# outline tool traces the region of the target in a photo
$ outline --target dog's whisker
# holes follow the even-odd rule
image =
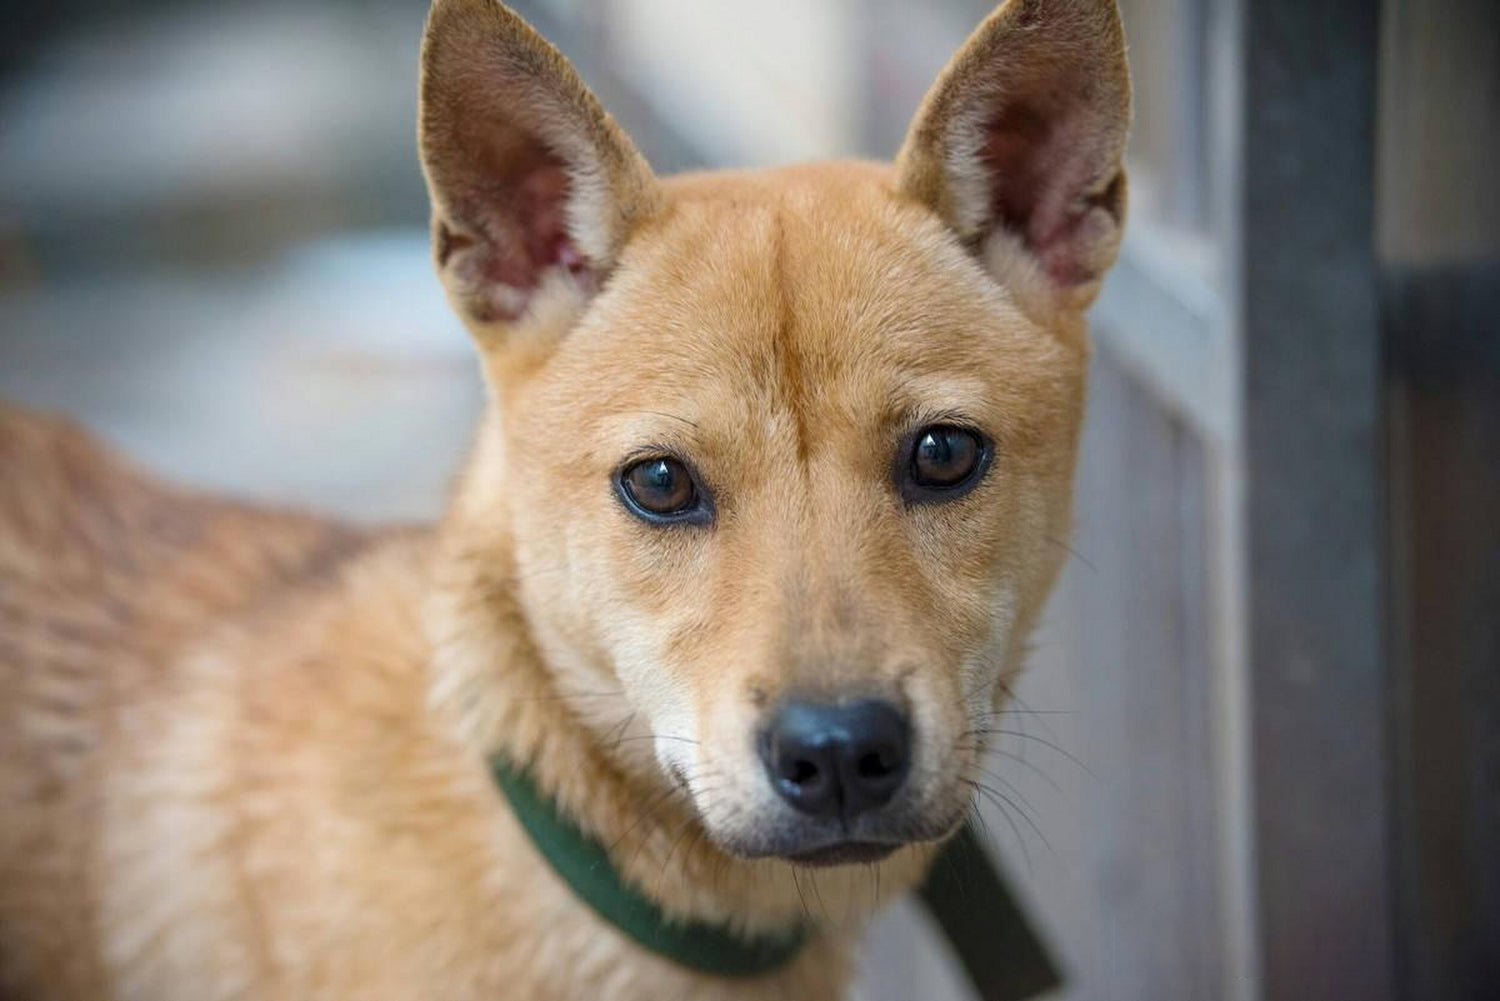
[[[641,835],[637,840],[637,846],[631,855],[629,865],[633,868],[648,843],[656,836],[666,837],[666,833],[662,828],[655,807],[650,811],[653,821],[658,822],[653,826],[642,829]],[[658,808],[666,800],[658,799],[656,804]]]
[[[696,745],[700,743],[698,740],[684,737],[651,733],[635,735],[624,738],[621,742],[626,743],[639,740],[661,740],[676,741]]]
[[[973,787],[1001,801],[1018,815],[1031,829],[1047,849],[1049,853],[1055,854],[1049,841],[1030,814],[1014,800],[1002,792],[984,783],[974,782]]]
[[[615,839],[606,847],[606,853],[611,854],[635,830],[648,819],[655,819],[654,807],[662,802],[677,789],[669,786],[648,799],[642,809],[642,813]]]
[[[1034,872],[1025,837],[1002,802],[994,798],[989,788],[970,780],[964,780],[974,791],[982,796],[995,807],[1012,831],[1027,867],[1028,873]]]
[[[548,695],[517,698],[511,701],[522,703],[569,702],[575,700],[602,698],[620,698],[625,696],[625,692],[602,693],[587,692],[581,693],[557,693]]]
[[[1054,742],[1042,737],[1022,731],[996,729],[987,731],[987,735],[1008,736],[1021,740],[1029,740],[1041,745],[1057,753],[1081,769],[1092,778],[1098,779],[1091,769],[1080,759]]]
[[[643,410],[635,412],[642,414],[661,417],[679,422],[698,430],[699,425],[693,421],[675,414],[653,410]]]
[[[1014,796],[1021,806],[1025,807],[1035,816],[1038,812],[1034,806],[1015,785],[1002,776],[980,766],[976,766],[976,771],[991,780],[1001,784]]]
[[[1064,550],[1072,557],[1076,559],[1092,572],[1097,573],[1097,567],[1091,561],[1075,548],[1064,540],[1047,534],[1044,540]]]
[[[619,742],[627,731],[629,727],[636,717],[637,713],[633,711],[622,719],[620,723],[614,728],[612,728],[610,732],[614,739],[612,746],[614,750],[618,750]]]
[[[1026,702],[1020,695],[1015,692],[1013,686],[1002,682],[1002,688],[1007,698],[1014,702],[1031,716],[1035,717],[1048,737],[1055,741],[1061,741],[1056,732],[1048,725],[1047,720],[1041,717],[1053,714],[1049,712],[1040,712]]]
[[[697,829],[697,818],[689,816],[678,828],[666,854],[663,859],[657,877],[658,888],[668,873],[670,862],[680,843],[689,833]]]
[[[976,849],[982,851],[986,849],[996,854],[1000,854],[999,843],[983,812],[979,807],[978,803],[971,799],[965,812],[969,819],[971,830],[975,830],[980,835],[981,845]],[[966,884],[960,883],[962,893],[967,889]]]
[[[1007,715],[1038,716],[1065,715],[1078,715],[1078,710],[1063,710],[1059,709],[1037,710],[1026,708],[1005,708],[1007,709],[989,710],[972,714],[972,718],[977,721],[991,719]]]
[[[806,897],[802,889],[798,873],[799,866],[793,865],[790,869],[791,876],[803,910],[804,916],[811,920],[811,913],[808,906]]]
[[[1057,795],[1063,795],[1062,787],[1043,769],[1039,765],[1022,755],[1016,754],[1006,749],[998,747],[994,747],[989,749],[994,753],[1009,760],[1017,763],[1034,774],[1051,788]]]
[[[991,795],[1004,795],[1006,801],[1032,830],[1037,831],[1037,835],[1051,852],[1053,847],[1047,843],[1047,837],[1041,832],[1041,828],[1037,821],[1037,809],[1014,786],[1002,779],[1001,781],[1010,792],[1004,794],[993,786],[988,786]]]
[[[808,873],[814,896],[820,911],[823,915],[825,920],[827,920],[828,912],[817,882],[817,872],[809,869]]]

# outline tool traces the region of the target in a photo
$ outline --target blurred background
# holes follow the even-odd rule
[[[1137,91],[1131,235],[1094,315],[1098,348],[1079,484],[1076,541],[1020,697],[1031,710],[991,763],[1007,802],[988,810],[994,850],[1067,971],[1069,1001],[1489,999],[1500,997],[1500,171],[1500,5],[1490,0],[1123,0]],[[73,414],[162,474],[193,483],[369,520],[434,517],[482,399],[466,340],[444,305],[427,257],[425,197],[414,151],[416,60],[423,0],[57,0],[5,5],[0,54],[0,396]],[[931,78],[990,5],[980,0],[528,0],[515,4],[574,60],[659,171],[843,155],[890,156]],[[879,924],[860,991],[870,1001],[964,999],[938,941],[910,908]]]

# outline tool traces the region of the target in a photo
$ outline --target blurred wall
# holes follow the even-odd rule
[[[307,504],[364,518],[429,517],[437,510],[481,399],[465,336],[444,305],[425,246],[426,198],[414,153],[416,57],[425,5],[417,0],[318,3],[161,2],[11,6],[27,49],[10,48],[0,83],[0,396],[75,415],[149,466],[179,480],[269,501]]]
[[[1500,186],[1495,183],[1500,155],[1500,5],[1479,0],[1385,0],[1382,64],[1379,227],[1386,350],[1391,587],[1390,600],[1394,670],[1398,858],[1397,894],[1407,925],[1400,965],[1405,995],[1417,1001],[1490,998],[1500,992],[1500,668]]]

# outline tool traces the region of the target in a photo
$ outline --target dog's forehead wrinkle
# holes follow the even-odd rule
[[[737,398],[759,410],[757,426],[786,432],[797,457],[805,460],[818,450],[833,430],[875,422],[896,384],[910,372],[968,369],[986,347],[980,335],[1007,306],[992,282],[952,281],[954,265],[978,271],[958,249],[909,231],[909,211],[850,212],[850,207],[889,201],[849,193],[832,184],[801,179],[786,192],[741,177],[732,196],[694,198],[674,215],[669,254],[659,249],[640,268],[637,295],[650,291],[653,353],[675,378],[696,383],[695,393],[720,400]],[[749,236],[726,253],[721,236],[727,229]],[[915,301],[910,290],[915,283],[930,290]],[[746,425],[736,420],[735,433],[743,436]]]
[[[779,309],[772,341],[777,364],[783,406],[789,416],[796,446],[796,458],[802,480],[806,481],[806,467],[809,450],[809,432],[804,394],[802,364],[796,329],[797,319],[787,286],[788,274],[785,244],[785,205],[778,207],[774,222],[772,248],[772,276]]]

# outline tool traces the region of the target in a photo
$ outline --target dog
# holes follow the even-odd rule
[[[154,482],[60,419],[7,411],[0,429],[0,996],[31,1001],[266,999],[826,999],[841,996],[866,916],[914,886],[966,815],[986,743],[1063,558],[1089,354],[1084,313],[1116,255],[1124,221],[1130,92],[1122,28],[1113,0],[1008,0],[983,22],[934,83],[893,164],[846,162],[659,178],[558,51],[497,0],[436,0],[421,49],[419,147],[431,197],[435,268],[476,347],[489,402],[441,523],[376,531],[215,499]],[[657,921],[648,932],[716,942],[781,943],[762,970],[697,969],[695,948],[657,950],[608,909],[620,901]],[[579,876],[557,838],[598,854]]]

